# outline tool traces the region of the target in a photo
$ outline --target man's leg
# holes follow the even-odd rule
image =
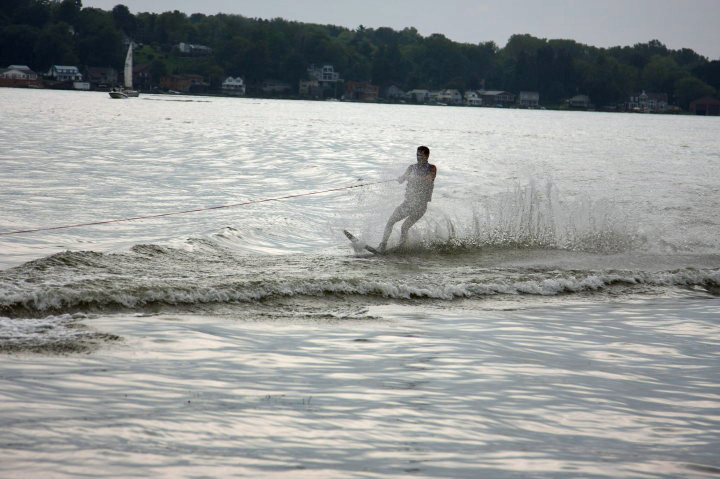
[[[427,207],[427,203],[423,203],[422,205],[418,205],[412,209],[406,220],[403,223],[401,227],[401,234],[400,243],[401,245],[406,242],[409,229],[425,214]]]
[[[380,251],[384,251],[385,249],[395,223],[401,220],[407,216],[406,208],[404,208],[405,204],[403,203],[394,210],[387,223],[384,232],[382,240],[378,247]]]

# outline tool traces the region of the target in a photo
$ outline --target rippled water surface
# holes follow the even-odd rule
[[[720,155],[718,118],[285,101],[149,95],[118,102],[100,93],[0,89],[0,204],[0,428],[0,476],[7,477],[609,477],[718,477],[720,438],[720,312]],[[427,144],[439,171],[433,200],[424,218],[411,231],[409,245],[384,257],[353,249],[341,231],[346,227],[370,245],[378,243],[386,218],[402,199],[403,189],[393,181],[412,161],[419,144]]]

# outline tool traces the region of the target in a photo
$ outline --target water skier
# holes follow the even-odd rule
[[[401,227],[400,245],[404,244],[407,239],[408,230],[423,216],[427,209],[427,203],[431,201],[437,169],[434,165],[428,163],[430,152],[428,146],[418,146],[417,151],[417,163],[409,166],[403,175],[396,180],[400,183],[407,181],[404,202],[395,209],[387,222],[382,240],[378,247],[379,251],[384,252],[387,246],[387,242],[392,232],[395,223],[406,218]]]

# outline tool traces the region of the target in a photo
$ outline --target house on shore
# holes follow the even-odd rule
[[[668,97],[666,93],[647,93],[643,90],[641,93],[630,96],[627,106],[627,110],[631,111],[647,113],[654,113],[665,112],[668,108]]]
[[[0,78],[8,79],[21,80],[38,80],[38,75],[26,65],[11,65],[4,69],[0,69]]]
[[[90,90],[90,83],[83,80],[83,75],[76,66],[52,65],[46,76],[50,81],[50,83],[46,82],[44,83],[46,87],[57,89],[65,89]]]
[[[182,56],[190,56],[194,57],[201,56],[210,56],[213,52],[212,48],[202,45],[181,42],[177,45],[177,49]]]
[[[243,78],[239,77],[233,77],[229,76],[222,82],[221,87],[221,91],[225,94],[235,96],[244,96],[246,92],[246,87]]]
[[[25,65],[10,65],[8,68],[0,69],[0,86],[5,87],[33,87],[37,88],[42,86],[42,81],[35,72]]]
[[[385,98],[393,102],[404,101],[406,98],[406,93],[400,88],[394,85],[392,85],[385,90]]]
[[[333,65],[325,64],[323,66],[319,67],[312,65],[307,69],[309,78],[316,80],[324,87],[329,86],[334,83],[341,82],[342,80],[339,73],[334,71]]]
[[[175,74],[160,78],[160,84],[162,88],[173,91],[186,93],[195,92],[201,92],[206,89],[207,85],[201,75],[193,74]]]
[[[566,100],[567,105],[569,109],[584,110],[590,109],[591,105],[589,96],[580,94]]]
[[[431,96],[429,90],[423,89],[414,89],[407,92],[406,97],[408,100],[414,103],[429,103]]]
[[[523,108],[528,108],[532,109],[539,108],[539,92],[531,91],[520,91],[518,97],[517,105]]]
[[[377,101],[379,96],[379,87],[368,82],[359,82],[349,81],[345,83],[346,99],[354,101],[369,102]]]
[[[83,77],[79,69],[75,66],[56,65],[52,65],[48,72],[46,76],[52,80],[60,82],[73,81],[82,81]]]
[[[464,95],[464,104],[468,106],[483,106],[482,98],[479,96],[477,91],[471,90],[467,90]]]
[[[321,99],[323,96],[323,89],[320,85],[319,81],[315,79],[311,79],[303,80],[299,80],[298,93],[300,97],[304,98],[317,99]]]
[[[690,112],[696,115],[711,116],[720,116],[720,99],[707,96],[696,100],[690,103],[689,108]]]
[[[301,80],[299,87],[299,92],[301,96],[316,98],[321,98],[325,96],[326,92],[332,91],[332,95],[336,97],[338,93],[338,86],[342,84],[343,80],[340,76],[340,73],[335,71],[333,65],[329,64],[324,64],[320,67],[313,65],[307,68],[307,80]]]
[[[456,89],[445,89],[438,92],[437,96],[435,98],[435,102],[447,105],[463,105],[463,97],[461,93]]]
[[[479,90],[477,93],[482,100],[482,104],[486,106],[507,107],[511,106],[515,104],[516,95],[510,92],[497,90]]]
[[[86,67],[84,74],[86,81],[90,83],[91,87],[96,88],[108,88],[113,87],[118,84],[118,73],[116,69],[109,67]]]

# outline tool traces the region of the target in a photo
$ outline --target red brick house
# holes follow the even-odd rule
[[[174,74],[176,75],[165,76],[160,79],[160,85],[166,89],[185,93],[190,92],[191,88],[196,85],[204,85],[203,78],[201,75],[191,74]]]
[[[711,97],[704,97],[690,103],[690,112],[697,115],[718,116],[720,115],[720,99],[715,98]]]
[[[366,82],[359,82],[349,81],[345,83],[347,98],[351,100],[357,101],[372,102],[377,101],[379,94],[379,87]]]

